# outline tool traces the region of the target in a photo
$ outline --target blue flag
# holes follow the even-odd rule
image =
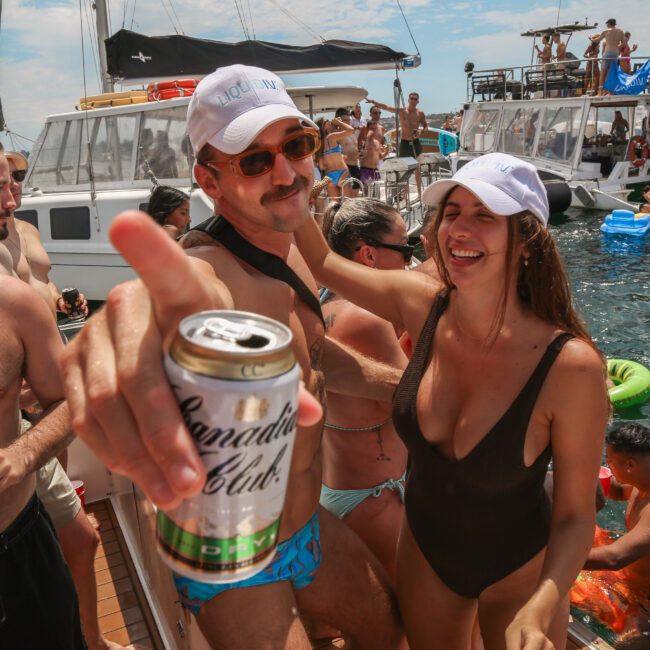
[[[615,94],[637,95],[642,93],[647,87],[650,74],[650,59],[642,67],[632,74],[626,74],[620,68],[618,63],[611,65],[607,78],[604,84],[604,89]]]

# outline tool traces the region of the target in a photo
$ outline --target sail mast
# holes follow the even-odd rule
[[[106,0],[95,0],[97,36],[98,41],[97,45],[99,55],[102,92],[113,92],[114,86],[112,79],[108,73],[105,40],[109,38],[108,27],[108,18],[106,4]]]

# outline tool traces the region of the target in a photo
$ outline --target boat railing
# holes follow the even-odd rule
[[[481,101],[529,99],[542,99],[599,94],[600,86],[600,73],[603,62],[612,63],[612,59],[594,58],[583,59],[572,58],[561,61],[513,67],[467,71],[467,84],[466,93],[468,102]],[[635,56],[630,58],[630,69],[632,73],[637,71],[650,57]],[[648,94],[647,86],[642,94]]]

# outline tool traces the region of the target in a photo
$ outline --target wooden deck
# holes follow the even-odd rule
[[[163,650],[164,646],[157,631],[147,602],[141,587],[111,506],[107,499],[87,505],[86,511],[93,514],[100,525],[100,541],[95,560],[95,573],[97,582],[98,616],[100,630],[106,639],[139,650]]]
[[[100,525],[100,543],[95,560],[95,573],[97,581],[98,613],[100,630],[107,639],[135,650],[164,650],[164,645],[158,632],[121,532],[109,499],[87,505],[86,511],[93,514]],[[610,646],[578,622],[572,621],[565,650],[613,650]],[[347,647],[342,639],[322,640],[313,642],[313,647],[319,650],[338,650]]]

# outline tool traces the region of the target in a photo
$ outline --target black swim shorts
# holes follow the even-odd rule
[[[49,517],[35,494],[14,521],[0,535],[0,648],[28,650],[86,650],[82,632],[76,590]]]
[[[414,140],[410,141],[402,139],[399,144],[399,157],[412,157],[416,158],[418,156],[422,153],[422,146],[419,138],[415,138]]]

